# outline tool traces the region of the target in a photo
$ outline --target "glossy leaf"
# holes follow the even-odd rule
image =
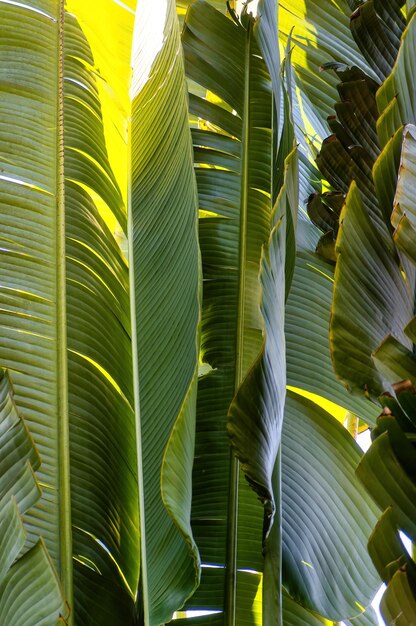
[[[102,563],[101,574],[114,559],[119,568],[111,583],[128,590],[132,601],[138,582],[139,553],[138,536],[138,503],[135,446],[121,448],[122,437],[135,438],[130,357],[127,265],[103,214],[111,214],[122,226],[126,226],[126,213],[118,184],[109,164],[92,52],[73,14],[64,14],[63,3],[47,2],[1,3],[0,72],[8,77],[2,84],[0,140],[2,144],[0,188],[0,218],[5,245],[1,250],[2,263],[0,364],[9,368],[17,406],[24,416],[42,459],[38,480],[44,487],[40,501],[26,513],[29,546],[42,537],[63,583],[73,622],[72,579],[72,526],[82,530],[74,542],[74,556],[84,564],[87,556],[93,564],[98,559],[99,541],[107,545],[106,564]],[[94,615],[93,605],[101,600],[98,592],[88,598],[87,614]],[[75,612],[83,600],[77,595]],[[16,483],[23,487],[23,474]],[[43,546],[33,553],[43,555]]]
[[[213,368],[199,381],[196,453],[194,477],[193,527],[203,563],[201,586],[186,606],[187,610],[218,610],[221,614],[211,617],[191,618],[191,622],[232,623],[227,612],[226,587],[227,556],[223,546],[226,533],[228,474],[224,469],[228,463],[228,449],[223,437],[223,419],[233,395],[235,377],[231,368],[235,354],[235,339],[230,330],[235,323],[236,281],[238,277],[238,259],[233,261],[239,238],[235,226],[239,198],[238,175],[241,170],[240,159],[270,160],[264,139],[261,144],[253,141],[256,129],[250,131],[248,148],[244,142],[243,73],[239,70],[237,51],[240,39],[237,25],[213,12],[205,3],[197,2],[188,14],[183,37],[187,72],[193,81],[198,81],[217,96],[216,104],[191,95],[190,100],[191,112],[209,123],[209,130],[203,130],[204,122],[193,132],[198,188],[202,215],[200,233],[204,274],[204,299],[202,333],[203,357]],[[308,533],[310,510],[303,491],[296,494],[296,505],[293,501],[292,463],[297,470],[302,461],[296,455],[295,433],[302,428],[305,418],[297,422],[297,411],[286,414],[284,430],[291,420],[295,421],[286,450],[282,448],[282,478],[288,480],[288,485],[283,484],[282,503],[283,511],[284,585],[291,581],[290,591],[315,611],[324,610],[331,616],[356,617],[361,610],[356,603],[363,592],[361,581],[356,583],[357,594],[343,605],[340,598],[323,587],[323,580],[334,575],[342,577],[342,571],[322,574],[321,582],[298,572],[297,547],[305,532],[305,545],[311,543]],[[262,509],[239,480],[239,500],[237,570],[237,624],[256,624],[255,600],[260,592],[258,578],[244,570],[259,571],[263,568],[261,550]],[[259,388],[263,390],[264,365],[259,361],[257,367],[249,373],[236,397],[231,413],[233,434],[238,427],[237,420],[246,405],[242,400],[245,387],[254,410],[243,414],[247,424],[254,415],[252,435],[261,433],[260,412],[267,404],[257,402]],[[247,454],[248,474],[255,481],[270,485],[270,470],[262,474],[264,466],[255,464],[257,456]],[[246,353],[250,345],[258,345],[252,359],[260,353],[262,324],[257,321],[248,327]],[[365,543],[376,517],[370,506],[363,515],[368,521],[367,534],[360,535],[361,548],[353,557],[359,561],[365,552]],[[326,563],[336,561],[337,542],[313,548],[312,561],[323,549]],[[248,244],[253,249],[260,223],[254,220],[254,192],[248,207],[251,212]],[[371,573],[371,582],[361,602],[367,605],[377,586],[377,578],[368,558],[365,565]],[[254,298],[259,287],[254,256],[250,268],[250,297]],[[322,410],[300,397],[299,417],[311,405],[312,424]],[[327,502],[324,514],[337,526],[336,515]],[[213,59],[207,67],[205,50],[214,51]],[[234,69],[232,86],[227,71],[231,62]],[[241,429],[239,442],[250,452]],[[346,499],[343,520],[353,504]],[[306,525],[298,526],[299,507]],[[265,103],[267,98],[258,96],[255,103]],[[233,540],[236,532],[235,526],[227,538]],[[255,82],[250,83],[250,93],[254,93]],[[257,340],[254,344],[254,328],[258,329]],[[237,115],[229,115],[230,108],[234,108]],[[328,281],[328,302],[332,281]],[[340,388],[346,402],[349,396]],[[351,462],[351,477],[356,462]],[[288,538],[294,526],[296,534]],[[256,171],[268,172],[265,166]],[[278,619],[276,613],[267,619]],[[252,304],[247,310],[253,315]],[[317,451],[318,458],[326,454]],[[338,425],[340,432],[349,435]],[[309,568],[301,564],[301,571]],[[322,469],[316,470],[321,478]]]
[[[375,188],[380,208],[384,216],[385,222],[390,222],[392,214],[394,199],[396,191],[397,179],[399,168],[403,132],[401,127],[387,143],[374,164],[372,172],[374,181]]]
[[[63,569],[68,570],[71,551],[68,533],[61,544],[58,520],[60,506],[69,507],[68,470],[66,462],[60,465],[62,457],[58,442],[59,432],[67,431],[68,425],[64,389],[66,355],[62,324],[58,325],[58,316],[63,312],[62,291],[64,276],[58,270],[57,256],[64,254],[62,236],[62,211],[58,223],[56,215],[58,203],[62,207],[62,193],[58,185],[58,171],[49,164],[57,162],[58,148],[58,60],[57,56],[59,7],[57,3],[45,2],[41,13],[35,7],[1,3],[0,65],[2,82],[5,86],[0,103],[2,144],[7,148],[1,155],[0,202],[0,218],[2,235],[10,242],[1,249],[3,276],[1,291],[1,314],[0,365],[11,369],[17,407],[24,410],[27,423],[38,447],[42,459],[39,480],[53,488],[44,492],[38,506],[30,512],[29,523],[42,535],[59,570],[63,559]],[[58,389],[58,364],[63,377]],[[35,101],[38,113],[34,119],[32,114]]]
[[[197,330],[199,319],[199,284],[197,230],[197,202],[190,133],[188,123],[185,81],[175,4],[171,1],[168,5],[163,45],[152,67],[151,77],[140,91],[133,94],[132,140],[132,202],[130,232],[131,282],[133,316],[133,346],[136,369],[135,393],[139,443],[139,470],[142,488],[141,504],[142,578],[139,600],[143,605],[145,622],[153,625],[165,623],[195,589],[199,580],[199,558],[189,524],[191,489],[191,474],[194,448],[195,392],[198,359]],[[139,45],[146,37],[146,23],[138,23],[136,35]],[[140,71],[141,48],[138,44],[133,67]]]
[[[71,445],[72,523],[81,532],[73,533],[73,551],[79,565],[74,572],[76,591],[75,613],[98,614],[98,607],[107,595],[107,576],[121,596],[126,593],[133,597],[138,584],[139,570],[139,545],[138,496],[133,399],[127,264],[97,200],[93,201],[83,165],[86,159],[91,160],[91,176],[95,177],[94,170],[107,179],[105,186],[96,190],[118,221],[125,225],[126,215],[121,193],[109,162],[98,87],[92,68],[94,61],[88,44],[73,15],[67,13],[65,25],[64,103],[65,195],[66,265],[69,433]],[[81,563],[86,563],[85,558],[96,564],[103,577],[100,595],[98,578],[95,593],[88,596],[82,592]],[[99,540],[107,546],[106,560],[99,556]],[[114,558],[120,570],[111,566]],[[87,454],[91,446],[96,454]],[[77,161],[81,149],[83,160]],[[106,433],[103,437],[103,419]]]

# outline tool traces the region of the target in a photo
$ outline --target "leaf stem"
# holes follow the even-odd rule
[[[57,397],[59,469],[59,485],[60,501],[59,510],[60,524],[59,528],[60,536],[60,573],[66,600],[69,604],[70,610],[68,621],[69,626],[74,625],[73,578],[71,508],[69,422],[68,397],[67,335],[66,302],[66,265],[65,260],[66,248],[65,225],[65,183],[64,160],[64,47],[65,5],[64,0],[60,0],[59,4],[58,27],[58,106],[57,116],[58,120],[57,131],[57,201],[56,224],[56,249],[57,271],[56,279],[57,299],[56,309],[57,321],[56,331],[58,392]]]
[[[146,530],[143,467],[142,430],[138,357],[137,321],[136,316],[136,297],[134,263],[134,233],[131,200],[132,196],[132,187],[131,178],[132,166],[130,149],[130,154],[128,186],[128,251],[129,273],[131,326],[133,372],[134,407],[136,426],[137,473],[139,490],[140,542],[141,546],[140,563],[140,575],[138,596],[139,626],[149,626],[150,621],[149,593],[147,563]],[[131,145],[131,121],[129,127],[129,145]]]
[[[250,120],[250,60],[251,54],[252,20],[250,19],[247,26],[247,37],[245,53],[245,80],[242,141],[242,163],[240,209],[239,272],[239,282],[236,339],[236,363],[234,389],[236,393],[243,379],[244,373],[243,361],[244,343],[244,337],[245,279],[247,224],[248,194],[248,149]],[[230,474],[230,483],[228,509],[226,571],[225,616],[225,626],[235,626],[236,622],[237,553],[238,517],[239,476],[239,462],[231,451]]]

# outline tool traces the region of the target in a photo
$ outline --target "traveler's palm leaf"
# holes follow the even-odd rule
[[[2,75],[0,146],[0,218],[3,243],[0,254],[2,266],[0,364],[9,370],[16,406],[25,418],[42,460],[38,473],[43,495],[26,514],[29,540],[42,537],[62,581],[73,619],[73,554],[75,559],[75,611],[85,623],[96,623],[94,610],[115,586],[131,605],[138,583],[139,554],[138,535],[138,506],[135,445],[126,446],[124,442],[135,438],[130,350],[128,283],[126,262],[93,198],[125,228],[126,214],[119,189],[108,162],[91,52],[74,16],[63,13],[63,1],[20,4],[0,3],[0,71]],[[91,582],[96,593],[85,595],[85,587]],[[106,623],[106,611],[101,609],[101,623]]]

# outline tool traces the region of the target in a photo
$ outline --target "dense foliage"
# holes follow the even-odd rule
[[[99,626],[158,626],[174,620],[182,626],[317,626],[341,621],[350,626],[377,625],[371,602],[382,581],[387,584],[380,608],[388,626],[416,625],[416,566],[403,545],[401,531],[416,542],[416,356],[415,280],[416,246],[416,17],[412,2],[372,0],[261,0],[254,11],[249,3],[198,0],[168,1],[162,41],[156,41],[152,3],[114,0],[0,0],[0,624],[6,626],[53,626],[58,623]],[[370,427],[373,443],[364,456],[354,438]]]

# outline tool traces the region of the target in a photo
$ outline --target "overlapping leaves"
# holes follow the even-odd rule
[[[244,31],[238,32],[237,25],[217,14],[203,2],[196,2],[187,17],[183,38],[188,76],[211,92],[206,99],[190,93],[191,113],[201,119],[199,128],[193,130],[197,180],[202,217],[200,231],[204,276],[204,298],[202,336],[203,357],[214,369],[199,382],[193,517],[193,526],[203,562],[201,587],[187,605],[188,610],[207,609],[221,611],[216,615],[191,619],[190,623],[225,623],[228,617],[224,592],[227,556],[223,548],[229,479],[225,469],[229,463],[227,442],[224,437],[224,421],[235,385],[235,378],[230,368],[235,358],[235,341],[231,332],[235,321],[236,282],[238,271],[238,232],[235,228],[239,198],[238,175],[246,157],[248,169],[263,158],[255,138],[260,129],[250,128],[247,146],[247,123],[253,123],[261,109],[253,109],[253,122],[246,118],[241,103],[243,54],[238,59],[239,41],[243,41]],[[352,475],[360,454],[347,432],[330,416],[315,405],[294,395],[287,406],[283,429],[282,468],[283,492],[277,511],[283,506],[283,575],[292,595],[308,608],[336,619],[359,616],[361,604],[368,605],[378,581],[367,558],[367,586],[364,590],[363,580],[349,579],[346,585],[355,590],[350,597],[343,586],[341,571],[336,583],[343,588],[344,605],[323,582],[335,574],[325,570],[325,563],[336,563],[337,539],[321,543],[319,534],[309,522],[310,510],[301,487],[302,481],[293,477],[303,465],[300,440],[295,443],[295,433],[305,436],[306,421],[296,417],[310,415],[312,431],[323,420],[323,429],[334,426],[338,435],[345,439],[340,468],[350,463],[349,478],[362,499],[363,510],[355,510],[348,489],[342,503],[332,509],[322,502],[323,514],[340,533],[340,519],[367,519],[367,524],[359,533],[362,550],[354,554],[353,559],[361,560],[365,543],[375,518],[374,512]],[[244,570],[262,570],[261,546],[262,518],[261,509],[240,481],[238,526],[237,623],[254,624],[256,617],[255,600],[261,578]],[[243,438],[250,432],[252,442],[262,432],[265,401],[257,405],[258,374],[263,366],[259,360],[244,382],[251,391],[253,430],[237,406],[247,407],[242,401],[244,384],[231,409],[233,436],[235,428],[240,428],[239,455],[247,459],[249,477],[264,498],[265,492],[259,484],[269,484],[254,466],[256,455],[250,457],[249,446],[242,446]],[[261,352],[261,325],[252,322],[247,330],[247,347],[258,345],[253,357]],[[252,262],[249,270],[251,293],[259,291],[258,265]],[[247,233],[253,250],[261,223],[253,220]],[[316,458],[326,458],[329,453],[323,438],[316,441]],[[325,489],[332,494],[330,475],[341,475],[331,464],[325,474]],[[303,559],[295,546],[311,544],[317,547]],[[322,478],[322,467],[319,462],[313,472],[309,463],[309,475]],[[250,92],[253,98],[257,87],[255,75],[250,74]],[[339,386],[339,396],[348,405],[348,395]],[[255,310],[251,303],[246,310],[254,321]],[[327,555],[318,565],[315,561],[319,551]],[[256,99],[256,108],[267,101],[265,96]],[[250,610],[243,610],[247,598],[251,598]],[[292,324],[301,324],[293,310]],[[250,200],[249,211],[255,211],[257,204]],[[284,213],[288,213],[289,201],[285,197]],[[252,63],[259,74],[258,61]],[[299,524],[300,508],[304,522]],[[231,63],[233,76],[227,72]],[[254,328],[258,338],[254,345]],[[269,448],[276,439],[271,436]],[[277,619],[276,611],[269,619]],[[289,340],[294,341],[295,329]],[[248,189],[254,200],[254,190]],[[321,444],[326,450],[317,451]]]
[[[60,617],[64,618],[68,616],[68,610],[57,574],[44,543],[30,524],[25,523],[24,513],[40,498],[41,489],[34,473],[40,467],[40,459],[26,426],[18,412],[14,400],[10,378],[6,372],[0,371],[0,581],[0,621],[11,626],[22,626],[29,623],[56,624]]]
[[[381,603],[381,610],[388,624],[410,624],[414,618],[414,565],[399,538],[399,528],[413,537],[414,514],[412,507],[414,468],[413,434],[414,430],[414,393],[412,385],[416,371],[412,349],[414,274],[411,237],[412,201],[409,191],[413,183],[413,127],[402,125],[415,122],[412,104],[414,85],[405,74],[413,44],[414,15],[406,27],[401,2],[387,5],[370,1],[359,6],[352,17],[351,26],[357,43],[381,79],[386,79],[376,94],[377,107],[370,134],[368,125],[361,124],[362,133],[357,141],[348,135],[354,127],[354,120],[339,119],[340,123],[333,129],[337,135],[328,142],[335,145],[331,153],[324,144],[319,163],[321,170],[335,188],[345,193],[345,184],[349,190],[339,220],[339,229],[336,242],[336,261],[331,338],[335,369],[348,385],[375,398],[382,392],[388,390],[380,399],[384,409],[373,432],[373,443],[359,466],[358,475],[381,508],[385,510],[370,539],[369,551],[379,573],[388,586]],[[329,214],[322,198],[319,203],[314,199],[313,214],[319,219]],[[349,152],[352,168],[341,167],[347,163],[342,150]],[[336,233],[336,219],[328,223]],[[352,307],[355,312],[354,322],[349,320]],[[395,385],[399,379],[411,379]],[[325,227],[329,219],[321,220]]]
[[[384,512],[373,532],[369,542],[369,551],[380,575],[387,586],[381,602],[381,611],[387,623],[403,626],[413,622],[416,606],[416,566],[413,560],[408,554],[399,535],[399,530],[404,531],[408,537],[414,541],[416,529],[414,521],[415,513],[413,504],[416,493],[414,453],[415,413],[415,389],[410,385],[396,386],[397,400],[385,395],[382,399],[384,409],[373,432],[373,443],[357,470],[359,477]]]

